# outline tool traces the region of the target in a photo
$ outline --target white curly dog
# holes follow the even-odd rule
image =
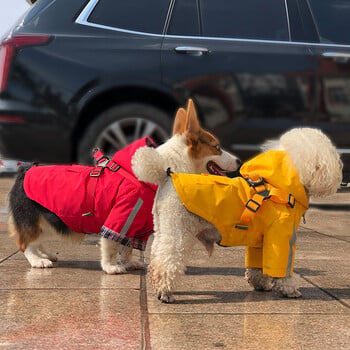
[[[142,181],[158,184],[159,186],[153,207],[154,223],[154,239],[151,250],[151,258],[148,270],[149,278],[157,294],[159,300],[166,303],[174,302],[173,293],[180,275],[184,273],[187,259],[190,255],[194,239],[199,239],[205,246],[210,256],[213,251],[214,242],[219,242],[222,237],[214,225],[187,210],[181,201],[175,188],[168,169],[175,173],[194,173],[207,172],[208,161],[214,152],[203,140],[203,132],[194,111],[190,122],[184,114],[176,119],[173,137],[156,149],[140,148],[135,154],[132,160],[133,170],[136,176]],[[336,150],[329,139],[320,130],[308,128],[299,128],[288,131],[277,140],[266,143],[266,150],[284,150],[289,156],[299,176],[300,182],[305,188],[306,197],[322,197],[336,193],[342,179],[342,163]],[[302,295],[298,290],[295,274],[291,277],[277,278],[266,275],[261,268],[255,268],[247,267],[246,272],[246,277],[250,285],[259,290],[272,290],[283,296],[290,297],[298,297]],[[226,159],[226,167],[217,160],[220,167],[232,170],[238,166],[237,158],[227,156],[219,147],[218,143],[213,145],[217,152],[218,157]],[[215,173],[222,175],[219,170]]]

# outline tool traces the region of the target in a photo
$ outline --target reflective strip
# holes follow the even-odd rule
[[[297,236],[296,235],[295,227],[295,223],[293,223],[293,234],[289,242],[289,247],[290,245],[289,252],[288,263],[287,268],[286,277],[291,277],[292,273],[292,268],[293,258],[294,254],[293,247],[296,241]]]
[[[139,198],[136,203],[134,207],[124,225],[120,233],[122,235],[126,235],[126,234],[133,222],[135,218],[143,203],[143,199]]]

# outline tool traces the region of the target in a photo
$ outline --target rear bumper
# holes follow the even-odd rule
[[[69,126],[62,126],[62,119],[51,111],[33,107],[24,103],[16,101],[6,100],[0,98],[0,154],[5,158],[26,161],[32,161],[62,163],[66,163],[71,162],[72,154]]]

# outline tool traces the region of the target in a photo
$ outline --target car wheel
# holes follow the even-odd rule
[[[107,155],[113,155],[115,151],[123,148],[135,140],[147,136],[151,136],[156,143],[160,144],[167,140],[170,134],[171,126],[171,120],[168,114],[156,107],[144,104],[134,103],[128,103],[110,108],[99,115],[90,125],[80,141],[78,148],[78,162],[88,164],[92,162],[92,149],[99,148]]]

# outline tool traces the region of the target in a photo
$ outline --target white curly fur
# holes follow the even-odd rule
[[[336,192],[342,180],[342,164],[338,153],[328,137],[319,130],[312,128],[295,128],[283,134],[279,140],[272,142],[265,143],[265,149],[283,149],[289,154],[298,173],[301,181],[308,191],[308,196],[318,198],[328,196]]]
[[[211,255],[213,244],[221,236],[211,224],[187,211],[179,199],[170,179],[166,174],[166,170],[169,166],[173,172],[197,173],[206,172],[205,164],[207,160],[202,159],[195,161],[189,157],[185,135],[175,135],[168,142],[156,149],[139,149],[132,160],[133,170],[140,180],[160,184],[153,207],[155,233],[151,251],[151,260],[148,270],[149,278],[160,300],[164,302],[174,302],[173,294],[179,276],[184,273],[186,260],[189,255],[194,241],[197,236]],[[280,140],[268,142],[264,149],[284,149],[290,156],[298,172],[299,176],[309,195],[316,197],[321,197],[335,193],[340,184],[342,177],[342,164],[335,148],[327,137],[319,130],[308,128],[293,129],[281,136]],[[257,290],[272,290],[280,295],[288,297],[299,297],[298,285],[296,277],[276,279],[262,274],[261,269],[247,269],[246,276],[249,283]],[[224,169],[226,164],[232,164],[232,156],[226,154],[216,160]]]

